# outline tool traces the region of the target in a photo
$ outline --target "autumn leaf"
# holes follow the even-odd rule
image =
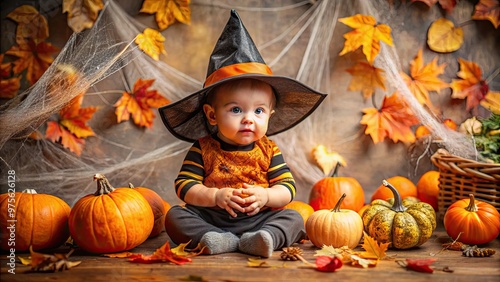
[[[428,65],[424,65],[422,53],[423,53],[421,48],[410,64],[410,76],[402,72],[401,75],[410,90],[422,105],[427,105],[433,112],[437,112],[437,110],[433,105],[429,96],[429,91],[434,91],[438,92],[442,89],[448,87],[448,84],[438,78],[439,75],[443,74],[446,64],[437,65],[437,56]]]
[[[339,21],[356,30],[344,34],[345,41],[343,50],[341,51],[339,55],[343,55],[349,52],[352,52],[356,50],[361,46],[363,46],[363,51],[369,63],[373,64],[375,58],[380,51],[380,41],[382,41],[391,46],[392,46],[391,28],[384,24],[377,24],[375,19],[371,16],[358,14],[354,16],[339,19]]]
[[[365,99],[370,97],[374,92],[377,87],[386,90],[385,83],[384,70],[381,69],[364,62],[358,62],[356,65],[346,71],[350,73],[353,77],[348,87],[348,90],[353,91],[357,91],[361,90]]]
[[[76,97],[66,106],[59,112],[59,121],[50,121],[47,123],[46,138],[54,142],[59,142],[66,148],[73,152],[77,155],[80,156],[85,142],[82,138],[96,135],[93,131],[86,123],[90,119],[97,109],[96,107],[80,108],[83,100],[83,93]]]
[[[175,264],[180,265],[185,264],[192,261],[192,259],[177,255],[171,251],[169,242],[167,240],[166,243],[159,248],[155,250],[155,251],[152,255],[136,254],[129,256],[129,262],[146,263],[171,262]]]
[[[380,110],[375,108],[367,108],[363,110],[364,114],[360,123],[366,125],[365,134],[370,135],[375,144],[382,141],[387,137],[391,139],[395,142],[401,141],[404,142],[415,142],[415,136],[410,127],[419,123],[419,121],[403,101],[398,96],[396,93],[389,97],[384,97],[383,105]]]
[[[5,98],[9,99],[15,97],[19,91],[20,85],[21,76],[10,78],[11,74],[12,65],[10,62],[6,63],[1,63],[3,62],[4,54],[0,54],[0,98]]]
[[[16,31],[16,42],[21,45],[22,41],[30,39],[37,43],[44,41],[49,35],[49,29],[47,19],[42,15],[39,12],[35,7],[28,5],[23,5],[10,12],[7,17],[18,23]]]
[[[340,259],[336,257],[324,256],[317,256],[315,261],[316,265],[316,270],[323,272],[335,272],[336,270],[341,268],[343,264],[341,260]]]
[[[122,252],[120,253],[114,253],[108,254],[104,254],[102,255],[108,257],[113,258],[127,258],[134,254],[135,253],[129,252]]]
[[[481,101],[484,100],[489,91],[488,85],[482,78],[482,70],[476,63],[459,58],[460,71],[456,75],[461,79],[453,79],[450,85],[452,89],[452,93],[451,97],[457,99],[467,99],[466,106],[467,111],[478,106]]]
[[[440,5],[446,12],[450,13],[456,5],[457,0],[413,0],[410,2],[420,2],[424,3],[430,7],[431,7],[437,3],[438,1]]]
[[[500,115],[500,92],[498,92],[490,91],[480,103],[483,107],[498,115]]]
[[[163,30],[177,21],[186,24],[190,24],[191,20],[191,11],[189,5],[191,0],[144,0],[142,7],[140,11],[144,13],[155,14],[156,21],[158,25],[160,30]]]
[[[381,243],[377,242],[374,238],[370,237],[365,231],[364,233],[364,241],[362,247],[362,248],[366,251],[359,254],[360,257],[368,259],[376,259],[380,260],[386,257],[386,252],[388,248],[390,243]]]
[[[347,165],[345,159],[341,155],[336,152],[329,152],[325,146],[320,144],[313,148],[312,153],[311,151],[312,156],[316,163],[322,170],[325,175],[329,175],[339,162],[340,165],[345,167]]]
[[[363,268],[374,267],[377,265],[378,261],[379,260],[370,259],[366,259],[353,254],[353,255],[350,256],[351,262],[350,262],[352,266],[359,266]]]
[[[203,253],[203,252],[206,247],[207,246],[203,246],[202,248],[201,244],[198,244],[195,248],[191,250],[187,250],[185,246],[189,245],[190,241],[189,242],[180,244],[176,247],[172,249],[171,248],[172,254],[173,253],[180,256],[188,257],[192,257],[197,256]]]
[[[94,24],[97,19],[100,10],[102,10],[104,6],[102,0],[63,0],[62,7],[62,13],[68,13],[67,18],[68,26],[75,32],[80,32],[87,28],[91,28]]]
[[[159,54],[161,53],[165,55],[167,54],[163,44],[165,40],[161,33],[156,30],[150,28],[146,28],[143,33],[141,33],[136,37],[135,42],[139,47],[143,51],[155,60],[158,61],[159,59]]]
[[[25,258],[19,257],[22,264],[31,266],[31,270],[37,272],[54,272],[58,271],[67,270],[79,265],[82,261],[70,261],[69,257],[74,250],[72,249],[69,253],[65,254],[61,254],[57,253],[53,255],[44,254],[33,251],[32,246],[30,246],[30,258]]]
[[[472,19],[477,20],[489,20],[493,24],[495,28],[498,28],[500,24],[500,0],[480,0],[476,5],[474,10],[474,14],[472,15]]]
[[[20,57],[14,62],[14,66],[13,70],[14,74],[18,74],[27,69],[26,79],[33,85],[43,74],[48,68],[54,60],[51,55],[60,49],[46,42],[35,43],[33,40],[28,40],[23,42],[18,46],[12,46],[6,53],[6,54]]]
[[[462,27],[455,27],[453,22],[444,18],[441,18],[434,21],[429,28],[427,36],[427,43],[430,49],[437,52],[445,53],[452,52],[458,50],[462,46],[463,42],[463,31]]]
[[[429,266],[436,261],[438,260],[434,258],[428,258],[426,259],[408,259],[407,258],[405,262],[399,261],[395,261],[398,263],[402,266],[409,270],[411,270],[419,272],[429,273],[433,273],[435,271]]]
[[[149,91],[147,90],[153,83],[155,79],[147,80],[143,80],[139,78],[134,85],[133,93],[124,92],[121,98],[113,105],[116,107],[115,114],[116,114],[118,123],[127,120],[132,116],[135,124],[141,126],[149,128],[153,125],[153,120],[155,116],[151,108],[157,108],[171,102],[163,97],[154,90]]]

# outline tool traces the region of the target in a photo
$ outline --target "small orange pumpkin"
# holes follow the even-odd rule
[[[154,218],[154,225],[152,230],[149,236],[149,238],[157,237],[164,229],[164,225],[165,217],[167,211],[166,207],[165,202],[156,192],[148,188],[142,187],[136,187],[131,183],[129,183],[129,188],[135,189],[137,191],[147,200],[151,207],[153,212]]]
[[[139,192],[127,187],[117,188],[112,187],[107,178],[101,174],[95,174],[94,179],[97,183],[97,189],[96,193],[87,195],[77,201],[71,211],[69,218],[69,223],[70,233],[75,243],[82,249],[92,253],[109,253],[125,251],[133,248],[144,242],[150,234],[154,224],[154,218],[152,209],[148,202]]]
[[[433,207],[435,211],[438,211],[438,206],[439,186],[440,182],[439,180],[440,174],[438,171],[430,170],[423,174],[420,178],[416,185],[417,189],[417,197],[420,201],[425,202],[429,204]]]
[[[35,250],[46,249],[58,247],[64,243],[69,237],[68,218],[71,210],[68,204],[61,199],[55,196],[47,194],[37,194],[34,189],[28,189],[21,192],[0,194],[0,229],[2,233],[2,240],[1,247],[4,251],[13,248],[17,251],[28,251],[30,246]],[[9,229],[10,224],[14,224],[15,229]]]
[[[410,196],[417,198],[417,189],[414,183],[409,179],[405,177],[401,176],[395,176],[385,180],[390,183],[395,187],[399,194],[402,200]],[[390,198],[394,198],[394,194],[391,190],[383,185],[380,185],[375,191],[371,197],[371,201],[378,199],[382,200],[386,200]]]
[[[357,212],[363,207],[365,202],[363,189],[359,182],[354,178],[350,177],[339,177],[337,176],[340,163],[337,163],[332,175],[321,179],[315,183],[311,190],[309,198],[309,205],[311,205],[315,211],[323,209],[331,209],[336,206],[337,201],[344,193],[347,195],[346,199],[342,201],[342,206],[339,208],[346,209],[350,209]]]
[[[469,199],[462,199],[455,202],[449,206],[444,216],[444,226],[447,233],[450,237],[466,244],[474,244],[476,245],[488,243],[495,239],[500,233],[500,214],[494,206],[488,203],[482,201],[476,200],[473,194],[469,194]]]
[[[304,225],[307,221],[307,220],[312,213],[314,213],[314,209],[308,204],[304,202],[296,200],[293,200],[282,208],[283,209],[292,209],[298,212],[302,217],[304,221]]]
[[[346,197],[345,192],[340,198],[332,210],[323,209],[315,211],[308,219],[306,223],[306,232],[310,240],[315,246],[320,248],[324,245],[330,245],[336,248],[347,246],[352,249],[358,245],[363,233],[363,221],[357,212],[349,209],[340,209],[342,202]]]

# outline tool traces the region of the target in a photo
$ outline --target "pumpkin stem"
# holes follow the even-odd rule
[[[332,210],[332,212],[340,212],[340,207],[343,201],[346,196],[346,195],[344,192],[343,194],[338,201],[335,206]]]
[[[477,212],[478,210],[477,205],[475,203],[475,198],[473,194],[469,194],[470,201],[468,206],[465,209],[470,212]]]
[[[95,194],[93,195],[100,196],[98,195],[108,194],[114,191],[115,189],[109,182],[107,178],[103,175],[98,173],[94,175],[94,181],[97,181],[97,190]]]
[[[401,197],[399,193],[395,187],[384,179],[382,183],[383,183],[384,186],[390,189],[394,196],[394,203],[391,209],[396,212],[404,212],[407,208],[403,206]]]
[[[131,183],[128,184],[129,188],[135,188],[135,186]]]
[[[338,175],[338,170],[340,166],[342,166],[340,162],[341,161],[338,161],[334,169],[333,168],[331,175],[330,173],[330,177],[337,177]]]
[[[34,190],[36,189],[25,189],[21,192],[23,193],[32,194],[36,194],[38,193]]]

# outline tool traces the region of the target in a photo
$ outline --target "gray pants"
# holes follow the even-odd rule
[[[226,210],[201,207],[190,205],[183,206],[175,205],[169,210],[166,216],[165,224],[166,232],[174,243],[178,244],[191,242],[186,248],[195,248],[198,244],[205,233],[212,231],[221,233],[230,232],[239,237],[244,233],[264,230],[270,233],[272,237],[274,245],[274,250],[279,250],[284,247],[288,247],[294,243],[306,238],[306,234],[303,220],[300,214],[296,211],[291,209],[275,210],[268,209],[260,212],[252,216],[237,212],[238,216],[234,218],[229,215]]]

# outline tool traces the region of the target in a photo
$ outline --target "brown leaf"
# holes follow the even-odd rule
[[[72,249],[68,254],[59,254],[49,255],[41,253],[35,252],[33,251],[30,245],[31,263],[31,270],[37,272],[53,272],[67,270],[71,269],[71,268],[79,265],[82,261],[69,261],[69,257],[73,251]],[[23,262],[27,264],[27,261]]]
[[[99,12],[104,6],[102,0],[63,0],[63,13],[68,13],[68,26],[75,32],[79,32],[87,28],[91,28],[94,24],[98,16]]]
[[[462,27],[455,27],[453,23],[445,18],[441,18],[434,21],[429,28],[428,33],[427,43],[430,49],[434,51],[439,52],[445,53],[452,52],[458,50],[462,46],[463,42],[463,31]]]
[[[6,53],[20,58],[14,62],[14,69],[13,67],[14,74],[18,74],[27,69],[26,79],[32,84],[34,84],[41,77],[54,60],[51,55],[60,49],[46,42],[35,43],[32,39],[27,41],[23,41],[19,46],[12,46]]]
[[[191,18],[191,11],[189,5],[190,0],[144,0],[142,7],[140,11],[144,13],[155,14],[156,21],[158,25],[160,30],[163,30],[174,23],[176,20],[182,23],[186,24],[190,24]]]
[[[353,77],[349,85],[348,90],[353,91],[357,91],[361,90],[365,99],[370,97],[374,92],[377,87],[383,90],[386,90],[385,83],[384,70],[381,69],[364,62],[358,62],[356,65],[346,71],[350,73]]]
[[[13,20],[18,23],[16,34],[16,41],[20,45],[22,41],[30,39],[37,43],[44,41],[49,35],[49,29],[47,19],[36,10],[33,6],[27,5],[22,5],[7,15],[7,17]]]
[[[500,4],[498,0],[480,0],[476,5],[474,10],[474,14],[472,15],[472,19],[477,20],[488,20],[493,24],[495,28],[498,28],[500,24]]]
[[[10,99],[15,97],[18,93],[20,88],[20,84],[21,76],[17,76],[19,77],[15,77],[7,79],[0,79],[0,98],[5,98]]]
[[[156,30],[150,28],[146,28],[143,33],[140,34],[136,37],[135,42],[139,47],[143,51],[158,62],[160,53],[166,55],[166,52],[163,44],[165,40],[161,33]]]
[[[395,143],[399,141],[406,142],[415,142],[416,138],[410,127],[419,123],[419,121],[403,101],[398,96],[396,93],[389,97],[385,96],[381,110],[374,108],[369,108],[363,109],[364,114],[360,123],[366,125],[365,134],[370,135],[374,143],[382,142],[387,137],[391,138]]]
[[[438,1],[440,5],[446,12],[450,13],[456,5],[457,0],[413,0],[410,2],[422,2],[431,7],[437,3]]]
[[[386,257],[386,252],[390,243],[381,243],[377,242],[374,238],[370,237],[365,231],[364,234],[364,242],[362,246],[363,249],[365,249],[365,252],[360,253],[359,256],[363,258],[370,259],[382,259]]]

